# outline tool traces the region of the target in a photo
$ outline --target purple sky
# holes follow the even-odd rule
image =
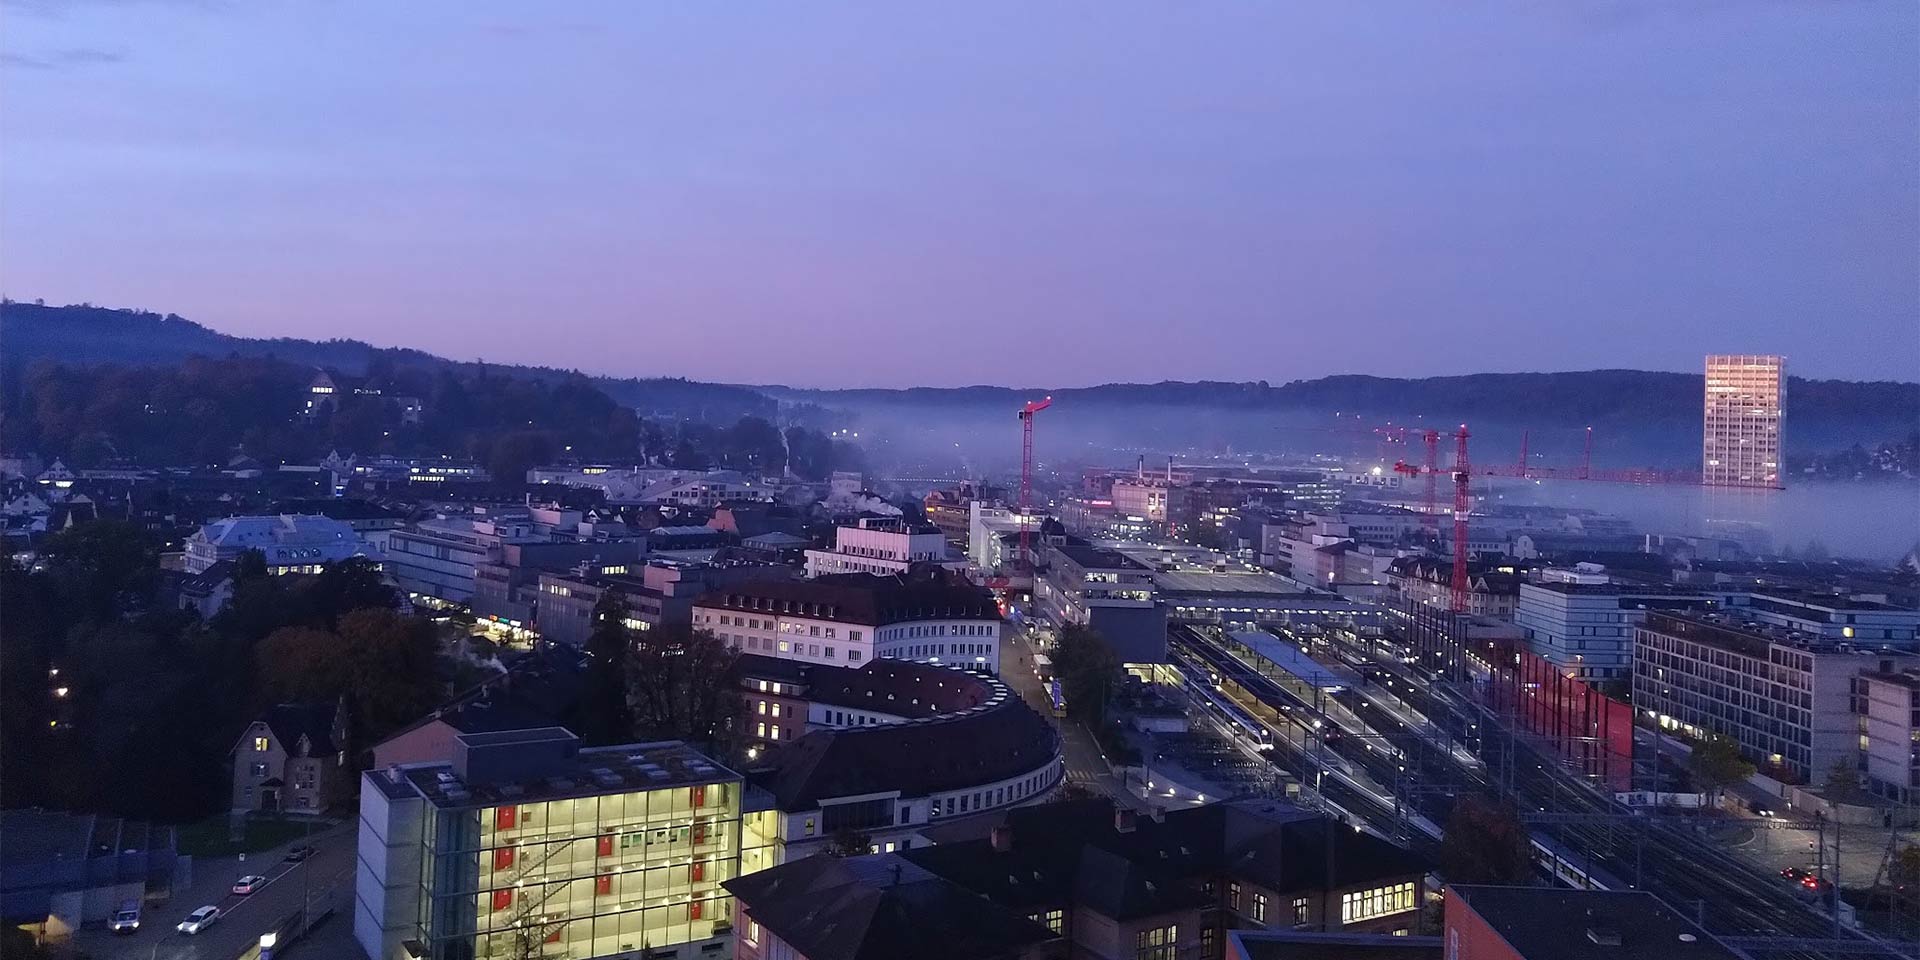
[[[1911,1],[1613,0],[1607,3],[1157,2],[766,4],[5,0],[0,83],[0,283],[8,297],[171,310],[232,334],[357,338],[466,358],[535,362],[600,372],[821,386],[1303,378],[1350,371],[1394,375],[1628,367],[1697,370],[1705,352],[1785,352],[1798,375],[1913,379],[1920,368],[1920,15]]]

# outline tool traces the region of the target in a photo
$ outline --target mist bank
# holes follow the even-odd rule
[[[1813,543],[1833,556],[1891,564],[1920,545],[1920,486],[1909,482],[1878,484],[1830,483],[1790,483],[1786,490],[1741,490],[1683,485],[1641,485],[1591,482],[1501,481],[1486,485],[1484,492],[1489,501],[1590,508],[1631,519],[1643,533],[1679,533],[1742,540],[1763,549],[1803,555]]]
[[[1703,382],[1700,374],[1604,369],[1561,373],[1482,374],[1411,379],[1340,375],[1283,383],[1198,381],[1060,388],[971,387],[831,390],[711,383],[675,378],[587,377],[593,386],[645,417],[727,424],[749,414],[789,425],[855,430],[889,470],[1002,471],[1018,454],[1017,408],[1027,400],[1051,395],[1055,403],[1038,421],[1042,459],[1055,464],[1129,462],[1140,453],[1158,457],[1253,453],[1418,459],[1421,454],[1382,448],[1371,428],[1392,423],[1450,431],[1469,423],[1477,461],[1516,460],[1524,433],[1537,465],[1570,464],[1581,458],[1587,426],[1595,429],[1593,464],[1605,467],[1697,467]],[[531,366],[455,361],[417,350],[383,348],[348,340],[255,339],[229,336],[171,314],[8,301],[0,305],[1,378],[14,385],[33,364],[177,365],[192,357],[264,357],[358,374],[415,370],[472,376],[489,371],[553,385],[581,377],[578,372]],[[1904,437],[1920,420],[1920,383],[1793,379],[1789,382],[1786,442],[1788,458],[1813,456]]]

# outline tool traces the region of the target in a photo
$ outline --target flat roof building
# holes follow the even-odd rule
[[[733,907],[721,883],[737,876],[742,850],[742,777],[681,742],[671,741],[587,749],[565,728],[551,727],[459,735],[452,762],[370,769],[362,779],[354,935],[372,960],[521,958],[533,956],[689,958],[713,955],[706,945],[724,942]]]
[[[1920,664],[1892,670],[1876,670],[1863,673],[1854,681],[1854,709],[1860,718],[1863,748],[1860,766],[1869,791],[1898,803],[1911,803],[1920,798]]]
[[[1838,764],[1856,765],[1862,734],[1854,703],[1855,679],[1865,671],[1888,673],[1920,663],[1910,654],[1830,641],[1724,615],[1650,612],[1635,630],[1633,706],[1650,722],[1694,736],[1711,733],[1735,740],[1744,755],[1770,774],[1803,784],[1821,781]]]
[[[1618,577],[1592,564],[1582,564],[1573,569],[1544,571],[1537,579],[1519,584],[1513,619],[1522,630],[1529,649],[1568,675],[1589,680],[1623,679],[1632,675],[1634,662],[1634,626],[1652,610],[1703,610],[1713,606],[1713,598],[1697,588]]]
[[[1035,605],[1042,621],[1057,630],[1070,625],[1085,626],[1100,633],[1124,664],[1166,663],[1166,610],[1157,597],[1151,568],[1117,551],[1071,537],[1051,537],[1037,549],[1038,568],[1034,588]]]
[[[1782,436],[1787,378],[1785,357],[1773,355],[1708,355],[1705,364],[1702,479],[1704,485],[1773,488],[1783,487]]]
[[[1726,945],[1664,901],[1645,891],[1568,890],[1542,887],[1448,885],[1443,937],[1449,960],[1742,960],[1746,955]]]

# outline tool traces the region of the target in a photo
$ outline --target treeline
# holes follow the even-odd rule
[[[384,367],[448,373],[464,379],[490,370],[498,375],[551,384],[581,377],[577,371],[525,365],[505,365],[451,360],[413,349],[377,347],[360,341],[341,339],[318,341],[289,338],[256,339],[225,335],[173,314],[99,307],[88,304],[62,306],[0,300],[0,340],[7,348],[0,356],[0,373],[10,380],[42,360],[82,366],[106,363],[133,366],[178,364],[196,356],[275,359],[299,366],[336,368],[356,377]],[[619,402],[650,416],[727,422],[743,416],[772,417],[776,412],[776,402],[754,389],[675,378],[631,378],[591,377],[588,381]]]
[[[1857,443],[1847,449],[1821,456],[1802,458],[1788,457],[1788,469],[1790,476],[1797,478],[1843,480],[1891,480],[1920,478],[1920,431],[1913,431],[1903,439],[1884,442],[1871,447]]]
[[[242,557],[232,602],[210,621],[162,602],[156,546],[143,529],[121,521],[95,521],[62,532],[47,540],[32,571],[0,558],[0,607],[7,617],[0,638],[0,803],[83,810],[177,822],[196,819],[227,807],[231,778],[229,753],[241,731],[270,704],[299,701],[341,704],[347,711],[349,757],[430,709],[463,677],[455,663],[443,657],[435,624],[396,612],[399,598],[371,563],[354,558],[310,577],[271,577],[257,553]]]
[[[241,454],[266,462],[314,463],[329,452],[466,457],[487,465],[495,477],[513,483],[531,466],[563,458],[620,462],[644,460],[685,467],[725,466],[775,475],[790,464],[797,474],[812,480],[857,463],[858,451],[810,428],[791,427],[784,434],[763,418],[745,416],[731,427],[646,421],[580,375],[547,383],[481,367],[468,375],[375,363],[367,375],[382,394],[336,393],[335,402],[306,415],[314,370],[270,358],[194,358],[169,366],[38,364],[10,383],[0,402],[0,448],[60,457],[78,469],[120,461],[153,466],[223,466]],[[394,396],[416,397],[426,410],[418,423],[405,422]]]
[[[338,394],[336,407],[321,407],[313,417],[305,416],[314,370],[271,359],[232,357],[222,359],[192,358],[175,366],[73,366],[41,362],[7,390],[0,439],[6,449],[66,457],[74,467],[117,461],[169,466],[222,466],[241,453],[267,462],[314,462],[329,451],[410,455],[465,455],[488,463],[498,455],[510,461],[518,449],[545,444],[581,457],[631,457],[640,446],[640,418],[580,377],[550,384],[481,371],[470,378],[415,370],[374,371],[383,395]],[[419,424],[404,423],[394,395],[418,397],[429,411]]]

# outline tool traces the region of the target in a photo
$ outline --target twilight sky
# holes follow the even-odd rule
[[[1920,11],[1910,0],[1613,0],[1603,3],[1239,2],[534,3],[247,0],[4,0],[0,19],[0,286],[9,297],[171,310],[231,334],[357,338],[466,358],[543,363],[608,373],[825,386],[1303,378],[1346,372],[1404,375],[1626,367],[1697,370],[1705,352],[1784,352],[1801,376],[1914,379],[1920,359]]]

